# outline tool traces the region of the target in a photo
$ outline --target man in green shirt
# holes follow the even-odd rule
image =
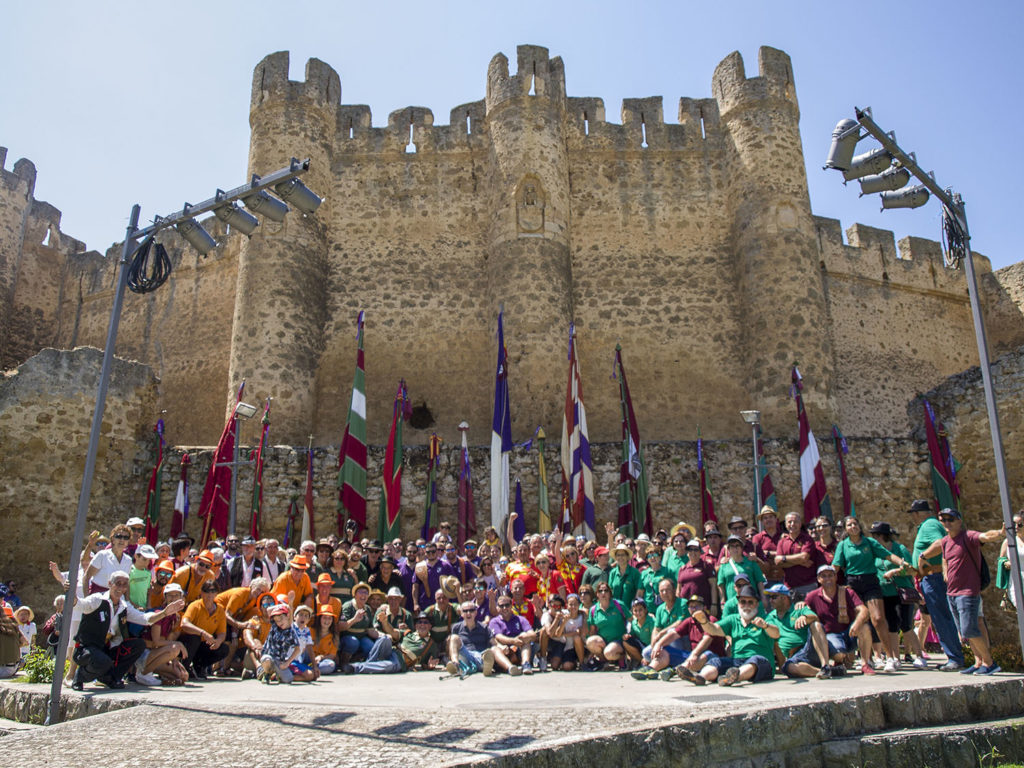
[[[698,672],[683,676],[693,682],[698,675],[708,682],[718,680],[719,685],[730,686],[740,681],[747,680],[754,682],[769,680],[774,676],[774,641],[780,637],[780,629],[758,615],[760,600],[752,587],[748,586],[741,589],[738,595],[739,615],[725,617],[717,623],[711,623],[703,611],[695,612],[693,616],[706,634],[721,637],[728,636],[731,640],[732,657],[714,657]]]
[[[609,551],[607,547],[600,546],[595,549],[595,564],[587,568],[582,577],[581,582],[581,586],[586,585],[594,586],[599,583],[604,582],[608,582],[610,568],[609,563]]]
[[[718,569],[717,580],[721,596],[721,603],[723,607],[729,599],[736,596],[735,577],[740,574],[747,574],[751,588],[757,593],[759,589],[759,585],[765,583],[765,577],[759,565],[753,560],[746,556],[743,549],[744,543],[740,537],[731,535],[727,541],[728,558],[722,562]]]
[[[778,648],[784,660],[779,669],[789,678],[817,677],[826,679],[843,674],[846,670],[842,665],[830,666],[827,639],[817,616],[808,607],[792,608],[792,590],[778,582],[765,590],[774,608],[767,617],[768,623],[779,628]]]
[[[964,657],[959,637],[948,603],[946,586],[941,567],[941,554],[929,559],[922,558],[922,554],[935,542],[947,535],[945,529],[935,516],[928,501],[923,499],[913,501],[907,513],[912,525],[918,526],[911,562],[917,567],[921,577],[920,582],[921,590],[932,624],[948,661],[938,669],[945,671],[956,671],[964,668]]]

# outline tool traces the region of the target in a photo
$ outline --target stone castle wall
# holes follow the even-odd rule
[[[903,436],[910,429],[903,403],[977,361],[963,275],[942,265],[939,244],[854,224],[844,236],[838,221],[813,216],[807,193],[792,66],[784,52],[761,49],[757,75],[748,77],[738,53],[721,62],[712,79],[711,98],[680,98],[668,122],[662,97],[624,100],[618,123],[608,122],[601,98],[566,96],[564,64],[537,46],[519,46],[514,67],[499,53],[487,69],[485,98],[456,107],[442,126],[424,106],[399,109],[377,128],[367,106],[342,104],[341,78],[324,63],[310,59],[303,82],[288,80],[288,53],[272,54],[258,65],[253,77],[249,171],[268,172],[297,156],[313,160],[305,182],[327,198],[314,217],[291,213],[282,225],[264,220],[251,240],[233,237],[213,218],[207,225],[219,246],[203,259],[171,232],[161,235],[176,267],[168,283],[152,295],[127,295],[117,353],[150,364],[160,379],[160,400],[181,444],[210,444],[218,438],[226,405],[243,376],[251,399],[274,396],[279,440],[325,447],[341,439],[353,372],[355,314],[365,308],[369,443],[384,443],[394,384],[405,377],[418,414],[406,442],[423,445],[432,430],[453,442],[460,420],[470,421],[472,442],[486,443],[492,405],[496,314],[504,306],[515,439],[524,439],[539,424],[555,435],[561,419],[569,322],[576,326],[592,441],[616,440],[619,430],[618,387],[607,378],[615,343],[621,343],[645,440],[693,439],[698,426],[710,438],[742,439],[746,430],[736,411],[759,407],[768,437],[796,436],[788,393],[790,363],[800,362],[812,425],[822,433],[835,421],[851,436]],[[59,210],[32,198],[35,166],[22,159],[0,184],[0,355],[5,366],[17,365],[42,346],[103,345],[120,248],[101,256],[59,232]],[[1024,343],[1024,269],[1018,265],[993,274],[984,256],[976,257],[992,345],[999,352]]]
[[[52,560],[66,570],[82,479],[103,353],[90,347],[68,351],[46,349],[0,378],[0,523],[6,545],[0,549],[0,579],[17,579],[21,595],[39,613],[48,613],[57,588],[46,564]],[[157,404],[157,383],[149,367],[115,358],[99,443],[86,531],[96,528],[108,532],[114,523],[140,513],[145,502],[145,469],[147,428]]]

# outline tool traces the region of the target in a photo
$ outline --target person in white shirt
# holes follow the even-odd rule
[[[85,590],[89,595],[108,590],[110,576],[117,571],[129,572],[132,565],[132,558],[126,553],[126,549],[132,537],[131,529],[126,525],[121,524],[114,527],[111,533],[111,544],[109,549],[99,550],[93,557],[86,571],[84,580],[86,584]]]

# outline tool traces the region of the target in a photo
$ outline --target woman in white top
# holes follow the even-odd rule
[[[34,643],[37,632],[37,628],[34,619],[34,613],[29,606],[23,605],[14,610],[14,616],[22,636],[21,647],[21,657],[25,658],[30,652]]]
[[[997,565],[997,585],[1006,584],[1006,594],[1014,608],[1020,609],[1020,604],[1014,589],[1012,575],[1010,571],[1012,564],[1008,556],[1008,541],[1004,540],[1001,545],[1000,555]],[[1022,574],[1022,580],[1024,580],[1024,541],[1021,540],[1024,533],[1024,509],[1013,516],[1016,543]]]
[[[119,524],[111,531],[111,541],[110,548],[101,550],[94,555],[85,575],[86,593],[90,594],[108,591],[110,575],[117,571],[129,572],[132,565],[132,559],[124,552],[131,538],[131,531],[127,525]]]

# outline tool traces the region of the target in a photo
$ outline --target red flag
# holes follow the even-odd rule
[[[209,541],[219,535],[226,534],[229,521],[230,509],[231,479],[232,475],[230,464],[233,460],[236,431],[235,409],[242,398],[245,384],[244,379],[237,392],[236,405],[224,428],[210,466],[198,514],[204,521],[203,529],[200,541],[200,548],[205,548]]]
[[[306,482],[304,498],[304,506],[302,532],[302,540],[315,540],[314,507],[313,472],[313,460],[314,456],[312,446],[312,437],[311,435],[307,455],[307,465]]]
[[[192,460],[187,452],[181,456],[181,464],[180,477],[176,495],[170,533],[170,539],[177,538],[184,530],[187,523],[189,508],[189,497],[188,468]]]
[[[832,512],[817,444],[810,427],[802,399],[802,378],[795,364],[792,370],[792,385],[791,392],[796,402],[798,415],[799,435],[800,465],[805,524],[820,516],[832,521]]]
[[[269,419],[270,407],[270,398],[268,397],[265,406],[260,443],[253,456],[254,468],[254,486],[251,506],[250,529],[250,535],[256,539],[260,538],[260,525],[262,512],[264,453],[269,432],[270,423]]]
[[[164,453],[164,419],[159,419],[154,429],[156,436],[156,452],[154,468],[152,473],[147,491],[146,510],[146,523],[145,540],[154,544],[159,540],[159,519],[163,469],[165,460]]]
[[[702,439],[699,434],[698,429],[698,439],[697,443],[698,459],[698,469],[700,489],[701,517],[702,525],[707,522],[714,522],[717,526],[717,519],[714,508],[714,503],[710,481],[707,474],[707,469],[703,453]]]

